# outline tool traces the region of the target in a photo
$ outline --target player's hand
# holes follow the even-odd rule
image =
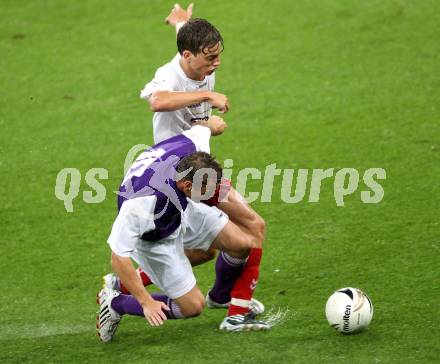
[[[207,120],[207,124],[211,131],[211,136],[216,136],[222,134],[227,127],[226,123],[221,117],[213,115]]]
[[[153,300],[142,305],[144,315],[147,320],[151,326],[158,326],[162,325],[165,320],[167,320],[166,314],[163,310],[169,311],[170,309],[166,304],[160,301]]]
[[[223,94],[222,94],[215,92],[210,92],[209,99],[208,97],[208,102],[211,103],[214,108],[217,108],[220,113],[225,113],[229,111],[230,106],[228,98]]]
[[[194,5],[193,3],[190,4],[186,10],[182,9],[180,5],[176,3],[170,13],[165,19],[165,23],[174,26],[178,23],[184,23],[191,19]]]

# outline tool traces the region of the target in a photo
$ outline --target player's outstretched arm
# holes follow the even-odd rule
[[[143,309],[145,317],[152,327],[162,325],[167,318],[163,310],[169,310],[169,307],[162,302],[154,300],[152,297],[144,287],[136,272],[130,259],[131,258],[120,256],[113,252],[112,251],[111,260],[113,269],[123,282],[125,286],[137,300]]]
[[[154,91],[148,99],[150,105],[150,109],[155,112],[159,112],[174,111],[196,103],[207,101],[215,108],[224,113],[230,109],[228,98],[224,95],[219,93],[208,91],[183,92],[177,91]]]
[[[182,25],[184,25],[190,18],[191,20],[194,5],[192,2],[185,11],[179,4],[175,4],[169,15],[165,18],[165,23],[175,27],[176,33],[177,34]]]

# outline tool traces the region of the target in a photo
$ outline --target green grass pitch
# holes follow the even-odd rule
[[[112,343],[103,346],[95,335],[95,296],[103,274],[110,271],[108,246],[105,242],[115,216],[115,191],[122,176],[125,154],[135,143],[152,143],[151,113],[138,94],[158,66],[170,60],[176,51],[173,30],[162,23],[173,3],[159,0],[135,1],[1,1],[0,6],[0,167],[3,187],[0,197],[1,238],[0,363],[248,363],[433,363],[439,361],[440,125],[440,29],[438,23],[440,2],[433,0],[214,1],[196,1],[195,16],[207,18],[219,28],[226,42],[215,90],[228,94],[233,109],[224,117],[229,124],[226,134],[212,141],[212,149],[219,160],[234,159],[234,172],[247,166],[263,169],[272,162],[283,168],[356,168],[361,174],[372,166],[386,169],[387,179],[381,182],[386,195],[378,205],[361,202],[362,178],[358,191],[345,198],[345,207],[335,206],[332,178],[323,182],[319,203],[283,203],[280,197],[281,178],[276,176],[272,202],[254,201],[253,206],[267,221],[268,231],[257,296],[269,307],[290,308],[290,320],[266,333],[225,334],[217,330],[224,313],[207,309],[198,319],[169,322],[155,330],[138,318],[124,318]],[[369,328],[359,335],[341,336],[329,327],[323,314],[326,299],[337,287],[356,286],[368,292],[376,313]],[[78,168],[82,176],[79,196],[73,201],[74,213],[68,213],[54,194],[57,172],[66,167]],[[108,192],[103,203],[85,204],[81,193],[90,189],[83,180],[88,169],[96,167],[108,169],[108,179],[101,181]],[[214,278],[212,262],[195,269],[199,285],[206,292]],[[251,191],[261,189],[261,180],[248,183]]]

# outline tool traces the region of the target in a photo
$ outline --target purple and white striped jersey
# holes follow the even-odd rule
[[[181,214],[187,207],[186,195],[177,188],[175,179],[176,167],[181,159],[197,151],[203,151],[209,153],[209,147],[210,129],[202,126],[195,126],[184,133],[165,140],[142,152],[128,171],[119,189],[118,198],[118,216],[114,224],[108,241],[114,251],[118,254],[122,255],[134,249],[135,240],[141,239],[155,242],[167,237],[179,228],[181,221]],[[121,245],[121,249],[113,248],[113,245]]]

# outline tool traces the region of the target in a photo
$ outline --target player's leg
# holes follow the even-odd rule
[[[229,285],[229,281],[232,276],[235,281],[231,303],[229,307],[229,316],[233,317],[234,325],[229,325],[227,329],[231,329],[235,331],[268,329],[268,325],[247,316],[258,276],[261,257],[260,241],[240,227],[229,220],[226,214],[215,207],[211,207],[201,204],[189,203],[187,208],[191,230],[197,231],[197,234],[189,236],[191,244],[184,240],[184,244],[193,248],[208,249],[208,246],[221,250],[221,256],[229,260],[232,264],[225,266],[220,275],[227,278],[222,281],[225,285]],[[189,238],[185,233],[184,238]],[[228,286],[229,290],[233,287]]]
[[[223,198],[221,198],[216,206],[218,208],[227,214],[230,220],[248,233],[254,237],[255,247],[261,247],[262,244],[265,237],[265,232],[266,228],[264,219],[255,211],[252,208],[238,192],[230,185],[227,195]]]
[[[197,204],[190,201],[185,212],[184,219],[186,230],[184,237],[184,246],[190,249],[208,251],[218,247],[213,244],[215,240],[229,220],[227,215],[215,207],[210,207],[204,204]],[[240,239],[244,236],[243,232],[237,226],[236,236],[237,244],[229,242],[231,246],[245,246],[240,252],[236,250],[232,252],[222,251],[219,255],[216,266],[216,293],[221,293],[216,296],[222,298],[216,300],[207,295],[206,299],[208,307],[228,307],[230,299],[230,293],[235,283],[241,274],[249,252],[249,247],[252,242],[243,243]],[[248,233],[246,237],[253,238]],[[226,299],[222,300],[223,296]],[[233,231],[230,235],[234,234]]]
[[[232,222],[238,226],[245,232],[253,236],[256,248],[261,248],[265,234],[265,222],[249,205],[244,199],[231,185],[229,180],[223,179],[221,184],[211,199],[206,202],[209,206],[216,206],[227,214]],[[208,307],[227,307],[231,298],[231,291],[240,276],[247,259],[232,256],[226,252],[223,252],[218,255],[216,263],[216,279],[212,289],[207,293],[206,300]],[[264,312],[264,304],[253,298],[251,301],[251,310],[256,314]],[[256,251],[251,255],[255,255]]]
[[[230,302],[227,316],[220,325],[220,329],[230,331],[261,330],[265,330],[270,329],[270,326],[264,322],[255,320],[254,315],[250,316],[252,301],[252,297],[258,281],[259,275],[259,270],[262,254],[262,249],[260,244],[256,242],[254,236],[248,233],[230,220],[225,226],[215,239],[213,245],[224,253],[234,257],[242,258],[247,255],[247,260],[243,267],[230,292]]]
[[[256,213],[246,201],[232,186],[230,180],[223,178],[216,190],[213,197],[206,201],[203,202],[209,206],[215,206],[227,214],[230,220],[255,237],[256,240],[263,241],[265,236],[265,222],[263,218]]]
[[[198,232],[189,238],[193,241],[188,243],[188,232],[184,238],[184,246],[193,248],[200,247],[215,241],[211,246],[222,250],[217,259],[216,266],[216,279],[213,287],[206,297],[207,307],[229,307],[229,315],[245,313],[250,309],[255,315],[264,312],[264,304],[252,298],[252,292],[243,288],[247,285],[255,287],[259,272],[259,265],[261,258],[264,232],[256,234],[232,222],[226,225],[226,220],[222,221],[222,216],[227,216],[215,207],[208,207],[202,204],[190,204],[187,208],[193,215],[189,223],[189,231]],[[234,302],[242,303],[245,299],[246,308],[236,305],[230,305],[231,297],[235,297]],[[255,215],[245,206],[249,219],[255,219]]]
[[[170,309],[170,311],[164,311],[168,319],[175,319],[186,318],[196,316],[202,312],[204,305],[204,298],[202,293],[198,287],[194,286],[190,291],[176,298],[172,299],[168,295],[160,293],[152,293],[151,295],[154,300],[164,302]],[[111,303],[111,308],[117,312],[121,316],[126,314],[144,317],[143,308],[133,296],[120,293],[115,297],[114,297]]]
[[[228,311],[228,315],[243,314],[248,313],[251,303],[252,297],[258,281],[260,264],[262,255],[262,248],[258,241],[255,241],[253,236],[231,221],[229,221],[215,239],[213,246],[222,251],[219,258],[216,266],[221,272],[217,274],[216,282],[210,293],[211,298],[213,293],[224,292],[225,296],[228,289],[230,296],[230,303]],[[233,282],[222,279],[223,277],[236,271]],[[237,266],[237,262],[242,263],[240,271],[234,267],[234,262]],[[224,264],[220,264],[223,260]]]
[[[124,315],[132,315],[144,317],[143,309],[134,296],[123,294],[118,291],[106,288],[99,291],[97,303],[101,306],[97,318],[97,333],[103,342],[107,342],[111,341],[121,320]],[[203,294],[196,285],[190,291],[179,297],[173,299],[165,294],[155,293],[151,294],[154,300],[163,302],[171,309],[165,312],[168,319],[177,319],[193,317],[199,315],[202,311],[205,304]]]

